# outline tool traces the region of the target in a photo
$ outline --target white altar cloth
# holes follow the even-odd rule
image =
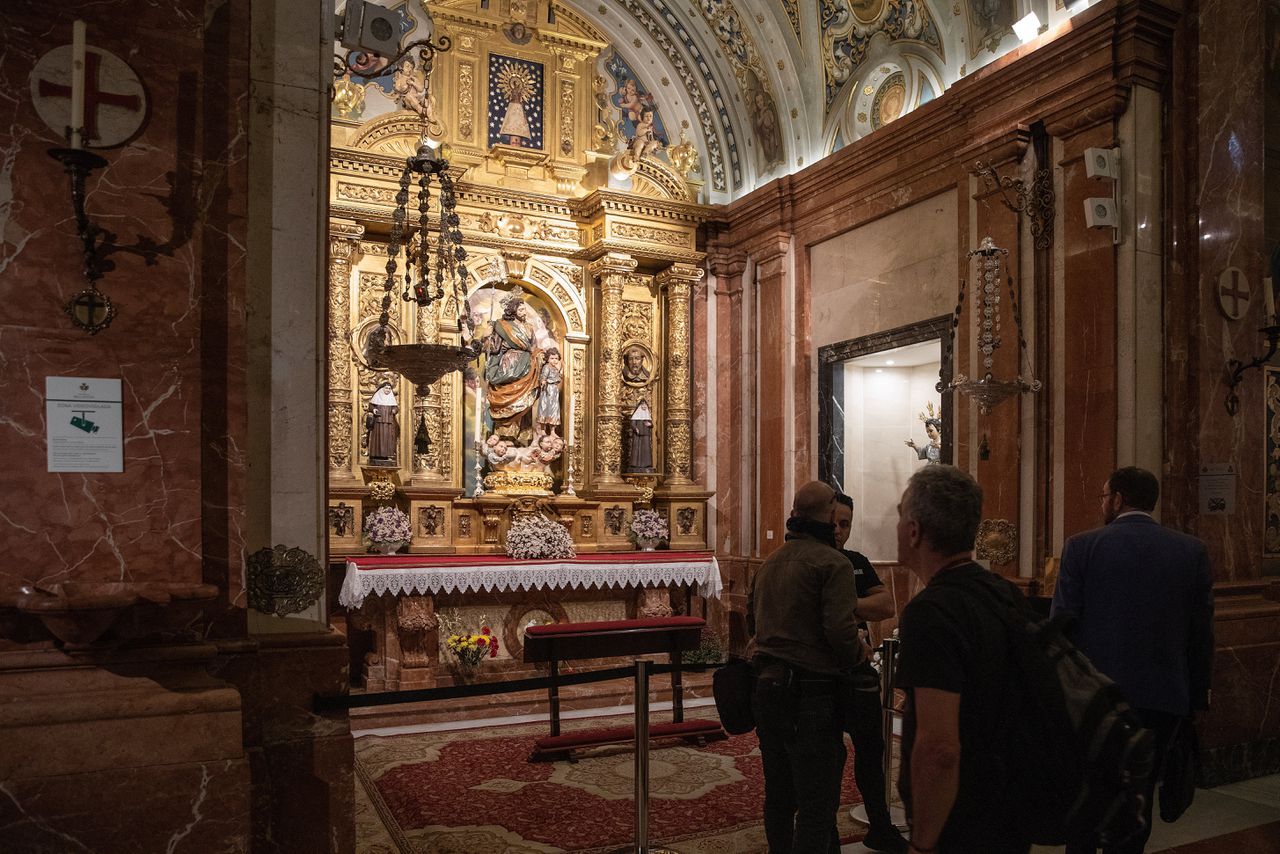
[[[716,557],[708,552],[659,551],[593,554],[563,561],[516,561],[505,557],[482,555],[409,555],[357,557],[348,560],[345,578],[338,599],[347,608],[359,608],[368,594],[429,594],[512,590],[659,586],[696,584],[699,596],[719,598],[723,586]]]

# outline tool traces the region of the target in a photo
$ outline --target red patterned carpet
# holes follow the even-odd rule
[[[633,835],[632,753],[618,748],[600,749],[574,763],[528,763],[535,738],[546,734],[545,724],[361,739],[356,740],[357,771],[364,791],[358,793],[359,849],[366,854],[548,854],[552,852],[606,852],[630,843]],[[677,742],[651,750],[650,845],[675,844],[683,854],[747,854],[765,851],[762,827],[763,781],[759,752],[754,733],[698,748]],[[861,829],[847,817],[848,806],[860,801],[847,772],[839,820],[843,842],[860,838]],[[623,719],[570,722],[566,729],[622,723]]]

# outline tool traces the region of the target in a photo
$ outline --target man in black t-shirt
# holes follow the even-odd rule
[[[926,586],[904,609],[899,629],[901,642],[897,684],[908,692],[900,788],[912,822],[910,851],[915,854],[1025,854],[1031,846],[1018,840],[1009,827],[1007,807],[995,807],[992,792],[1000,787],[1000,770],[994,753],[1000,746],[1001,701],[1010,680],[1009,648],[1004,627],[978,593],[973,592],[990,574],[971,557],[982,510],[982,490],[971,476],[950,465],[925,466],[912,476],[899,506],[898,559],[912,570]],[[1011,602],[1018,591],[1005,582]]]
[[[854,746],[853,768],[854,778],[866,809],[869,828],[863,843],[869,850],[905,854],[909,845],[891,820],[887,802],[883,763],[885,745],[882,730],[883,717],[879,675],[868,660],[856,668],[848,690],[843,696],[843,725]],[[852,523],[853,499],[842,493],[836,495],[835,521],[835,543],[853,565],[858,598],[855,614],[860,619],[859,628],[865,639],[868,631],[867,620],[877,621],[892,617],[895,611],[892,595],[881,582],[871,562],[859,552],[845,549]]]

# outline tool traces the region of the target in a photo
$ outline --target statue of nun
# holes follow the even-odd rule
[[[399,433],[397,401],[389,381],[383,381],[372,396],[366,410],[364,426],[369,463],[372,466],[395,466]]]
[[[630,473],[647,473],[653,471],[652,440],[653,421],[647,402],[641,399],[628,422],[629,452],[626,471]]]

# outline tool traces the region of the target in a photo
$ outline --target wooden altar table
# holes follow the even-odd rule
[[[369,594],[436,594],[457,592],[502,591],[545,589],[669,586],[696,586],[699,597],[718,598],[723,587],[715,555],[706,551],[658,551],[587,554],[568,560],[544,561],[513,560],[504,556],[464,555],[423,555],[361,556],[348,559],[346,573],[338,600],[344,607],[356,609]]]

